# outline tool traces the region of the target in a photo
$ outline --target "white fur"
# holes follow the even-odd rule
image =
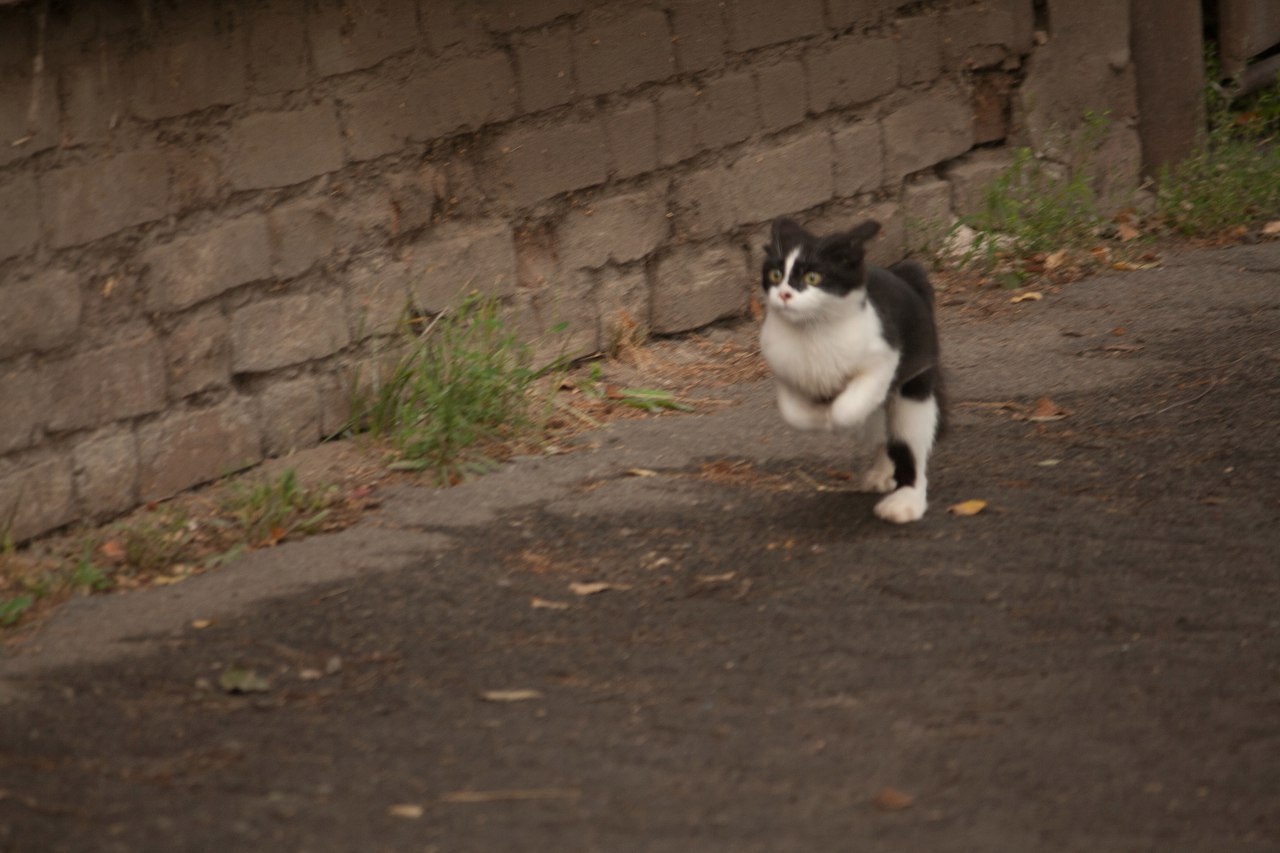
[[[927,461],[932,448],[937,429],[939,414],[936,398],[932,397],[919,401],[897,397],[888,408],[890,432],[908,445],[915,459],[916,475],[915,485],[897,489],[878,502],[874,512],[884,520],[896,523],[914,522],[922,518],[927,507]]]
[[[786,422],[803,429],[852,428],[860,426],[885,400],[900,356],[884,339],[879,318],[859,290],[843,298],[814,287],[803,288],[784,300],[779,293],[791,289],[788,278],[783,283],[768,290],[768,312],[761,331],[761,351],[778,381],[779,407]],[[835,400],[828,408],[811,401],[835,396]],[[829,412],[824,419],[817,410],[829,408]]]

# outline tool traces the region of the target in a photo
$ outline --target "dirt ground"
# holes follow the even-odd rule
[[[931,467],[931,510],[922,523],[896,528],[872,517],[873,497],[848,491],[853,450],[847,437],[791,433],[777,419],[767,381],[717,390],[735,402],[700,414],[622,422],[583,436],[575,453],[522,459],[454,489],[388,488],[381,509],[350,530],[251,554],[227,570],[168,587],[73,602],[5,653],[0,672],[0,851],[806,850],[897,851],[1280,851],[1280,243],[1174,256],[1161,269],[1095,278],[985,317],[943,300],[953,404],[951,428]],[[946,511],[970,499],[987,502],[973,517]]]

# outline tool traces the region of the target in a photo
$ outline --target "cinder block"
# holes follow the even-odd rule
[[[948,68],[986,68],[1000,64],[1006,57],[1028,54],[1032,48],[1033,22],[1032,5],[1023,0],[996,0],[966,9],[952,9],[942,14],[940,21],[942,36],[942,55]],[[1128,14],[1124,14],[1125,24],[1128,29]]]
[[[539,27],[556,19],[581,12],[591,4],[585,0],[519,0],[519,2],[506,2],[491,5],[482,11],[484,22],[491,28],[506,31]],[[427,6],[438,5],[439,0],[424,0]],[[479,5],[463,1],[462,6]]]
[[[676,72],[672,44],[666,17],[659,9],[642,9],[619,13],[596,13],[579,23],[580,29],[574,40],[574,53],[579,88],[585,95],[600,95],[628,90],[646,82],[663,80]]]
[[[369,0],[355,4],[347,0],[318,0],[306,13],[306,25],[316,72],[323,77],[372,67],[393,55],[413,49],[418,43],[417,12],[414,0]]]
[[[830,26],[835,29],[864,28],[878,24],[897,7],[903,4],[898,0],[826,0],[827,19]]]
[[[250,114],[234,125],[228,139],[227,177],[234,189],[256,189],[289,186],[341,168],[344,164],[341,135],[333,102],[323,102],[300,110]]]
[[[686,85],[663,90],[658,96],[656,105],[657,117],[657,147],[659,163],[664,166],[673,165],[698,154],[697,129],[697,93]]]
[[[859,36],[847,36],[835,42],[826,44],[807,53],[804,60],[808,76],[809,100],[812,111],[817,112],[870,102],[893,91],[898,84],[897,44],[892,38],[867,38]]]
[[[57,95],[54,84],[56,79],[52,74],[33,84],[28,72],[35,55],[31,54],[23,64],[23,74],[0,73],[0,167],[52,148],[58,141]],[[36,96],[33,110],[33,92]]]
[[[646,256],[666,240],[670,228],[664,190],[631,193],[610,197],[570,211],[564,218],[557,229],[559,251],[562,262],[568,268],[599,267],[609,262],[624,263]]]
[[[50,403],[51,387],[40,370],[33,366],[19,367],[15,365],[0,371],[0,400],[4,401],[0,408],[0,455],[32,446],[38,440],[38,429],[44,423]]]
[[[785,60],[757,69],[756,76],[763,126],[767,131],[776,131],[795,126],[804,120],[809,102],[804,66],[798,60]]]
[[[364,340],[370,336],[388,334],[396,329],[410,303],[410,282],[413,277],[412,263],[408,260],[377,256],[362,261],[351,268],[347,277],[346,293],[353,340]]]
[[[129,55],[122,64],[130,111],[139,118],[147,121],[183,115],[214,106],[223,106],[242,102],[247,90],[247,58],[238,32],[227,30],[220,32],[212,25],[193,22],[176,33],[165,33],[161,29],[148,48]]]
[[[329,200],[322,198],[305,198],[278,206],[267,214],[268,230],[272,254],[272,271],[277,278],[291,278],[309,270],[318,262],[333,255],[335,247],[335,224]]]
[[[881,127],[873,122],[863,122],[834,131],[833,142],[835,157],[835,192],[838,197],[847,197],[877,190],[884,184],[884,148]]]
[[[125,228],[161,218],[167,213],[169,174],[165,158],[157,151],[141,150],[114,156],[105,160],[52,170],[39,178],[42,206],[51,244],[57,249],[82,244],[113,234]]]
[[[165,337],[163,342],[170,398],[175,400],[212,389],[226,387],[230,381],[231,354],[230,329],[226,316],[215,305],[192,312],[183,318]]]
[[[698,100],[696,116],[696,135],[700,148],[713,149],[736,143],[746,139],[759,129],[760,121],[757,108],[755,84],[750,73],[745,71],[726,75],[707,82]]]
[[[178,310],[216,296],[236,286],[268,277],[271,273],[271,251],[265,216],[256,213],[220,223],[208,231],[174,239],[168,243],[156,245],[142,254],[142,260],[149,268],[147,305],[151,311],[169,311]]]
[[[76,444],[73,453],[75,491],[82,516],[100,520],[118,515],[137,505],[137,492],[139,469],[137,441],[132,426],[105,429]]]
[[[212,205],[226,189],[224,159],[228,153],[223,145],[210,142],[184,142],[171,141],[163,143],[162,150],[171,173],[170,212],[185,213],[193,209]]]
[[[611,170],[617,178],[625,178],[651,171],[658,167],[657,127],[657,114],[655,106],[650,101],[640,101],[608,113],[604,115],[605,131],[609,146]]]
[[[22,280],[0,286],[0,305],[3,305],[4,318],[0,333],[0,359],[28,352],[41,352],[51,350],[71,342],[79,326],[82,305],[79,276],[47,267],[30,279]]]
[[[958,156],[969,150],[973,140],[972,116],[968,98],[953,84],[944,84],[936,87],[889,114],[883,121],[886,156],[886,180],[893,182],[907,175]]]
[[[744,52],[821,33],[824,29],[822,0],[798,0],[788,3],[779,3],[774,0],[728,0],[726,12],[729,28],[729,45],[734,52]]]
[[[328,438],[339,434],[349,426],[353,415],[354,377],[350,369],[344,367],[320,374],[317,378],[317,391],[319,396],[321,437]]]
[[[370,159],[399,151],[409,143],[430,140],[512,117],[516,110],[515,79],[506,54],[495,52],[481,57],[452,60],[434,71],[416,76],[407,84],[372,90],[345,98],[347,130],[352,157],[357,160]]]
[[[739,188],[729,167],[716,165],[685,175],[674,182],[672,194],[682,236],[702,239],[729,231],[739,223]]]
[[[100,43],[99,49],[92,54],[83,58],[78,56],[59,69],[59,85],[62,103],[62,133],[72,144],[81,145],[105,142],[111,138],[114,127],[127,112],[124,87],[124,78],[120,56],[123,52],[116,43]]]
[[[19,543],[56,529],[76,519],[72,478],[72,461],[69,455],[50,453],[20,467],[9,465],[0,467],[0,522],[8,528],[8,533]]]
[[[1003,141],[1009,133],[1011,102],[1011,92],[1015,84],[1009,74],[999,70],[973,72],[972,79],[973,83],[972,100],[973,109],[974,145]]]
[[[677,63],[680,71],[687,73],[705,71],[720,65],[725,60],[727,31],[724,19],[723,3],[703,0],[676,0],[670,5]]]
[[[952,188],[950,182],[932,177],[910,183],[904,187],[902,206],[906,247],[909,252],[926,252],[940,247],[945,239],[952,223],[951,198]]]
[[[489,38],[485,17],[485,10],[469,0],[419,0],[419,17],[426,42],[432,54],[437,56],[461,45],[473,47],[487,43]],[[531,5],[522,2],[521,6]]]
[[[569,26],[560,26],[534,32],[519,41],[515,49],[521,103],[525,112],[535,112],[570,102],[574,95],[574,82],[572,56],[572,34]]]
[[[268,456],[278,456],[316,444],[320,438],[320,402],[316,378],[309,376],[303,376],[298,378],[274,382],[257,395],[264,453]]]
[[[260,373],[329,356],[346,346],[350,339],[344,304],[336,294],[297,294],[267,298],[238,309],[231,315],[232,359],[232,374]]]
[[[520,293],[512,319],[517,335],[530,342],[534,349],[534,356],[540,363],[564,356],[571,358],[581,357],[598,351],[599,347],[596,307],[593,295],[594,282],[591,272],[575,271],[566,274],[553,286]]]
[[[301,11],[293,0],[256,0],[248,14],[248,32],[251,87],[256,94],[297,91],[307,87],[310,73],[308,33],[306,28],[298,23]]]
[[[601,271],[597,285],[596,298],[600,326],[599,337],[600,347],[607,352],[611,351],[629,335],[635,332],[647,334],[651,327],[651,316],[650,305],[651,289],[647,270],[642,266],[623,270],[611,269]]]
[[[439,226],[431,232],[426,241],[414,248],[410,285],[416,308],[434,313],[452,306],[462,294],[473,291],[492,296],[510,295],[516,286],[516,259],[513,235],[509,225],[501,221],[451,223]]]
[[[953,188],[953,207],[960,216],[971,216],[982,211],[985,206],[985,196],[992,183],[1010,168],[1013,159],[1009,151],[1001,149],[980,149],[972,152],[947,168],[946,175]]]
[[[738,188],[737,223],[762,222],[782,214],[804,210],[830,200],[834,196],[833,154],[830,136],[824,130],[815,130],[797,139],[778,145],[763,147],[738,159],[732,166],[730,179]]]
[[[50,431],[65,431],[97,426],[115,421],[159,411],[164,408],[166,399],[166,381],[162,347],[152,334],[144,333],[126,342],[86,352],[48,365],[44,378],[57,393],[52,392],[46,425]]]
[[[653,280],[652,309],[653,331],[659,334],[670,334],[699,328],[717,320],[742,314],[747,306],[749,293],[755,281],[747,269],[747,255],[742,249],[718,245],[681,247],[658,262]]]
[[[896,24],[899,38],[899,81],[902,86],[907,86],[934,81],[943,72],[940,19],[937,15],[921,15],[914,17],[899,19]]]
[[[142,501],[163,499],[196,485],[214,480],[257,463],[262,459],[260,430],[248,401],[240,398],[232,398],[214,408],[170,413],[157,421],[138,427],[139,465],[139,496]]]
[[[519,209],[566,191],[576,190],[602,183],[607,178],[609,154],[602,122],[597,118],[579,122],[570,122],[544,127],[523,127],[505,133],[490,150],[486,164],[488,168],[487,182],[496,196]]]

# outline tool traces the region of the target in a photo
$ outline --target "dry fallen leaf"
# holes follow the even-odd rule
[[[1117,227],[1117,233],[1120,239],[1124,242],[1129,242],[1141,235],[1140,231],[1132,225],[1126,222],[1122,222]]]
[[[1066,249],[1064,249],[1051,253],[1045,258],[1044,265],[1046,270],[1051,271],[1064,265],[1068,261],[1069,254]]]
[[[1037,400],[1032,413],[1028,418],[1029,421],[1038,423],[1062,420],[1069,416],[1070,412],[1057,406],[1049,397],[1043,396]]]
[[[891,787],[886,787],[873,797],[872,802],[877,808],[883,811],[901,811],[911,806],[915,800],[913,796]]]
[[[486,701],[504,703],[512,703],[540,699],[543,695],[541,691],[534,689],[511,689],[507,690],[496,690],[484,691],[480,697]]]
[[[202,630],[210,627],[214,624],[212,620],[208,619],[196,619],[191,622],[190,625],[193,629]]]
[[[658,476],[656,471],[642,468],[634,468],[626,470],[624,473],[628,476],[641,477],[654,477]]]
[[[99,552],[108,559],[114,562],[123,562],[126,556],[125,550],[122,544],[117,540],[112,539],[104,542],[99,548]]]
[[[389,816],[411,819],[418,819],[422,817],[424,813],[424,809],[421,805],[413,804],[400,804],[389,807],[388,812]]]
[[[1121,271],[1133,271],[1148,270],[1158,268],[1161,264],[1157,261],[1136,262],[1120,260],[1113,263],[1111,268]]]
[[[588,596],[598,594],[610,590],[625,590],[631,588],[626,585],[614,584],[601,581],[595,582],[570,582],[569,589],[575,594],[581,596]]]
[[[545,789],[506,789],[482,791],[478,790],[468,790],[449,792],[441,796],[441,801],[448,803],[484,803],[510,801],[527,801],[549,799],[576,799],[581,796],[581,792],[575,789],[543,788]]]
[[[1280,236],[1280,220],[1276,220],[1268,223],[1261,229],[1261,233],[1266,236]]]
[[[986,500],[976,499],[971,499],[954,505],[948,508],[948,512],[959,517],[969,517],[977,515],[985,509],[987,505]]]
[[[563,610],[567,609],[571,606],[566,603],[557,601],[544,599],[537,597],[531,597],[530,606],[534,609]]]
[[[1039,301],[1043,299],[1043,295],[1038,292],[1030,291],[1015,296],[1010,299],[1010,302],[1014,304],[1030,301]]]
[[[219,677],[218,682],[221,689],[230,694],[242,694],[262,692],[267,692],[270,688],[269,682],[254,670],[233,666],[223,670]]]

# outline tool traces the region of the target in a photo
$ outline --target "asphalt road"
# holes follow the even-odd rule
[[[930,512],[920,524],[892,527],[872,517],[873,496],[848,492],[854,454],[847,437],[791,433],[774,413],[767,382],[718,390],[735,401],[700,414],[618,423],[585,437],[576,453],[519,461],[452,490],[396,489],[366,521],[344,532],[256,552],[224,570],[175,586],[74,601],[0,659],[0,851],[527,851],[1280,851],[1280,243],[1174,256],[1162,269],[1105,276],[982,320],[943,306],[944,344],[954,399],[951,431],[934,458]],[[977,516],[954,516],[946,507],[973,499],[987,502]]]

